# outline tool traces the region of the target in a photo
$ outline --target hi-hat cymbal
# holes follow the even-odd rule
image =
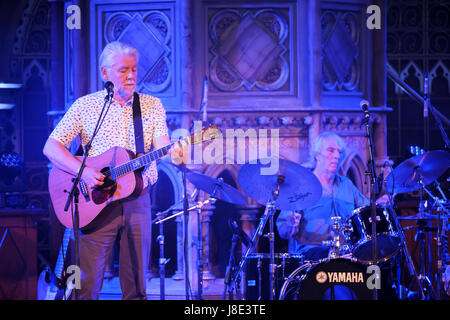
[[[431,183],[441,176],[446,171],[450,165],[450,155],[448,152],[440,150],[435,150],[424,153],[424,154],[415,156],[403,162],[399,165],[390,173],[386,179],[386,190],[390,193],[392,192],[397,194],[401,193],[405,193],[417,190],[421,188],[420,179],[422,179],[423,185],[427,185]]]
[[[215,198],[234,204],[245,204],[248,202],[246,197],[239,191],[226,183],[220,178],[214,178],[198,173],[192,171],[188,169],[186,171],[186,178],[197,188],[211,195]]]
[[[322,191],[322,187],[318,179],[312,171],[300,165],[290,161],[282,159],[272,159],[272,163],[268,160],[264,159],[255,164],[244,164],[240,170],[238,180],[243,191],[252,199],[262,205],[266,205],[268,201],[273,201],[275,192],[279,185],[279,193],[274,203],[278,209],[287,210],[301,210],[311,206],[321,199]],[[273,165],[273,161],[278,161],[278,170],[272,174],[266,174],[267,167],[266,163]]]

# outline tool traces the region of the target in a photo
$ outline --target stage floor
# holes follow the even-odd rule
[[[166,278],[164,282],[165,286],[165,300],[186,300],[186,289],[184,280],[175,280],[171,278]],[[204,281],[203,290],[203,300],[222,300],[224,285],[224,278],[219,278],[217,279]],[[104,279],[102,291],[100,293],[99,300],[121,300],[122,296],[118,277],[114,277],[109,279]],[[147,298],[150,300],[161,300],[160,289],[160,278],[153,278],[147,280]],[[193,288],[189,297],[190,300],[197,300],[197,290]]]

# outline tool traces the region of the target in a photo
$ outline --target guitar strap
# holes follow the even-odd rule
[[[143,130],[142,119],[141,114],[140,101],[138,93],[134,92],[133,107],[133,119],[134,125],[135,139],[136,151],[136,155],[140,153],[143,154],[144,152],[144,139]]]

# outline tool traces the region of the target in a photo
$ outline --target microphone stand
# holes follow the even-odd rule
[[[186,300],[189,300],[189,292],[190,287],[189,282],[187,245],[188,223],[189,207],[187,193],[186,168],[187,169],[185,164],[182,171],[182,177],[184,193],[183,209],[185,214],[185,220],[184,229],[185,235],[184,239],[185,271],[185,280]],[[201,114],[203,111],[203,120],[202,125],[206,120],[206,114],[207,92],[207,77],[205,76],[204,78],[202,94],[202,99],[198,113],[189,130],[189,133],[192,133],[193,127],[195,122],[199,120]],[[199,282],[198,298],[202,300],[202,274],[199,274]],[[199,214],[198,222],[199,228],[201,227],[201,214]],[[198,257],[199,259],[203,259],[203,257]],[[199,269],[197,272],[202,273]],[[199,233],[201,232],[201,228],[200,230],[199,229]],[[199,263],[198,266],[201,270]],[[201,241],[200,237],[198,241]]]
[[[284,181],[285,177],[281,175],[278,175],[277,180],[277,188],[272,191],[272,200],[267,201],[265,211],[255,232],[252,238],[251,243],[239,265],[239,268],[230,285],[230,290],[233,290],[234,286],[238,289],[238,285],[240,280],[240,276],[247,261],[249,254],[255,249],[256,245],[263,233],[263,231],[268,221],[269,221],[269,233],[267,236],[269,240],[269,253],[270,259],[269,268],[270,300],[274,300],[275,296],[275,272],[277,267],[275,263],[274,240],[274,217],[276,208],[275,203],[279,195],[281,185]]]
[[[387,75],[393,82],[399,86],[402,90],[419,103],[425,104],[424,106],[428,107],[435,120],[438,124],[443,139],[445,144],[445,149],[450,150],[450,141],[443,127],[441,119],[443,119],[448,126],[450,124],[450,120],[447,118],[434,107],[428,99],[428,103],[425,105],[426,99],[419,94],[398,77],[398,75],[393,72],[388,66],[386,69]]]
[[[376,172],[375,168],[374,149],[373,139],[372,134],[369,123],[370,117],[368,110],[365,110],[365,117],[363,121],[366,127],[366,137],[368,138],[369,160],[369,172],[365,174],[370,175],[370,186],[371,184],[370,193],[371,212],[372,228],[372,249],[373,253],[372,264],[375,265],[377,264],[377,252],[376,217],[376,197],[379,193]],[[378,297],[377,288],[373,288],[373,299],[377,301]]]
[[[429,151],[429,141],[430,143],[429,136],[429,123],[430,123],[429,119],[428,110],[429,110],[428,106],[430,101],[429,94],[429,77],[428,72],[425,73],[424,86],[424,107],[423,111],[424,125],[424,147],[425,151]]]
[[[235,267],[235,251],[237,243],[239,237],[236,231],[233,231],[232,241],[232,245],[230,250],[230,254],[226,271],[224,279],[224,284],[225,284],[223,293],[222,298],[222,300],[225,300],[227,289],[231,288],[230,285],[231,279],[233,275],[236,268]],[[228,291],[228,298],[229,300],[233,300],[233,296],[232,289]]]
[[[160,221],[159,232],[159,236],[158,234],[157,240],[159,243],[160,254],[159,261],[160,287],[160,300],[165,300],[165,267],[166,263],[171,259],[166,259],[164,255],[165,236],[164,235],[164,226],[163,221],[166,216],[167,212],[168,212],[173,209],[172,208],[171,206],[170,208],[162,212],[157,213],[156,215],[156,219],[152,221],[152,224],[157,221]]]
[[[92,145],[92,142],[98,132],[100,127],[103,122],[110,107],[112,102],[113,93],[109,91],[105,98],[105,102],[102,109],[91,139],[85,147],[85,151],[83,157],[77,176],[73,179],[73,183],[71,191],[69,193],[64,209],[64,211],[68,211],[68,209],[72,202],[73,201],[75,209],[72,216],[73,220],[73,226],[75,245],[75,263],[78,268],[80,267],[79,244],[79,210],[78,206],[79,202],[79,196],[80,192],[78,188],[78,185],[86,165],[86,161],[90,150]],[[75,292],[75,300],[79,300],[79,289],[74,288]],[[109,101],[108,109],[105,107]],[[87,201],[91,200],[88,197],[86,200]]]
[[[189,294],[190,290],[189,277],[188,267],[189,265],[188,261],[187,246],[188,241],[187,237],[188,233],[188,218],[189,214],[188,209],[188,203],[186,181],[186,165],[184,165],[183,168],[182,172],[183,190],[184,188],[183,195],[184,199],[183,203],[184,213],[185,213],[184,218],[185,216],[184,223],[184,254],[185,260],[184,258],[185,266],[184,264],[185,284],[185,290],[186,300],[189,300]]]

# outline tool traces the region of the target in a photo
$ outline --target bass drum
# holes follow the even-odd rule
[[[373,290],[368,289],[367,281],[371,274],[367,272],[367,266],[353,260],[341,258],[335,259],[324,259],[317,262],[307,262],[292,272],[284,283],[280,291],[279,300],[373,300]]]

